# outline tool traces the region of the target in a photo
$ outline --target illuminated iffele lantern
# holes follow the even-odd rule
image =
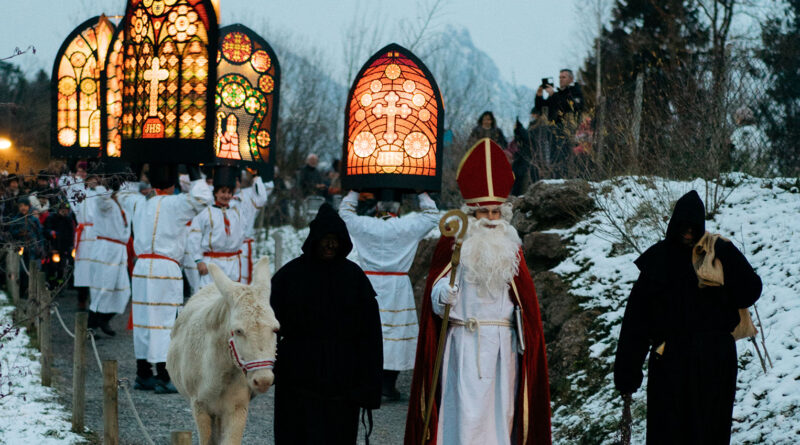
[[[409,51],[396,44],[391,44],[374,54],[357,75],[348,96],[345,120],[345,138],[343,150],[343,188],[348,189],[389,189],[438,191],[441,187],[441,172],[442,146],[440,136],[443,132],[443,105],[438,86],[426,66]]]
[[[267,179],[273,175],[271,152],[275,144],[275,134],[277,129],[280,68],[274,52],[265,40],[243,25],[237,24],[221,28],[217,67],[218,79],[215,92],[216,122],[214,144],[216,157],[221,163],[233,162],[258,168]]]
[[[214,106],[213,102],[216,67],[218,28],[216,14],[210,0],[129,0],[123,23],[125,29],[121,127],[122,155],[124,160],[142,162],[157,160],[161,162],[207,162],[213,160]]]
[[[51,154],[55,157],[96,157],[100,155],[105,139],[103,117],[105,113],[104,91],[105,87],[105,76],[104,69],[109,46],[115,32],[115,26],[104,16],[89,19],[76,28],[63,43],[56,56],[52,78],[52,95],[53,99],[51,132],[52,132]]]
[[[120,26],[110,46],[105,68],[106,90],[106,132],[107,136],[104,157],[111,158],[119,158],[121,154],[121,133],[122,111],[122,93],[124,73],[124,54],[123,50],[124,44],[124,27]]]

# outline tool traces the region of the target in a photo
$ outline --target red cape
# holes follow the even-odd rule
[[[516,398],[512,445],[540,445],[551,444],[550,401],[545,344],[538,301],[533,283],[523,256],[520,255],[519,271],[509,291],[509,298],[522,309],[526,349],[520,361],[519,383]],[[436,280],[449,270],[454,239],[441,237],[433,256],[422,303],[420,329],[405,432],[405,445],[422,445],[425,406],[431,386],[441,320],[432,310],[431,291]],[[440,396],[440,388],[437,388],[437,396],[431,414],[429,425],[430,436],[424,445],[436,445]]]

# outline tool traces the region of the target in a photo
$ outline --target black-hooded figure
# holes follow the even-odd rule
[[[692,248],[705,233],[704,204],[694,190],[678,199],[667,230],[666,238],[652,246],[634,262],[641,271],[629,297],[622,324],[614,368],[615,387],[627,398],[638,389],[643,380],[642,365],[649,351],[647,398],[647,444],[689,444],[706,445],[729,444],[737,374],[737,353],[734,339],[731,333],[740,321],[738,309],[751,306],[761,295],[762,281],[740,251],[729,241],[718,239],[713,247],[724,271],[724,284],[716,287],[699,287],[698,277],[692,264]]]
[[[274,427],[276,445],[351,445],[357,442],[359,409],[376,409],[380,407],[383,360],[381,322],[375,293],[367,277],[359,266],[345,258],[353,247],[345,223],[329,204],[323,204],[311,224],[309,235],[302,248],[303,253],[276,272],[272,279],[271,305],[280,324],[275,376],[275,404]]]

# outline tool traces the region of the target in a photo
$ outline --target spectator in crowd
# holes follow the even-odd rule
[[[326,196],[327,192],[327,186],[322,174],[317,168],[319,161],[318,155],[312,153],[307,156],[305,165],[298,170],[297,175],[297,188],[302,195],[302,197],[306,197],[314,195]]]
[[[504,149],[508,144],[501,130],[497,126],[496,119],[491,111],[486,111],[481,114],[476,125],[472,130],[469,137],[469,144],[470,146],[480,139],[489,138],[494,141]]]
[[[328,194],[331,196],[340,194],[342,191],[341,186],[341,182],[340,173],[341,163],[340,159],[334,159],[331,166],[331,169],[328,171],[327,176],[329,186],[328,189]]]
[[[15,199],[19,196],[20,190],[20,182],[19,177],[15,174],[10,174],[6,179],[6,184],[4,197],[7,198]]]
[[[572,143],[573,136],[577,129],[584,103],[580,85],[574,82],[574,75],[570,69],[562,69],[559,74],[559,88],[556,92],[552,85],[543,83],[537,90],[534,109],[539,108],[555,125],[555,131],[556,143],[552,152],[551,163],[555,178],[561,178],[567,176],[572,159],[571,149],[576,144]],[[548,97],[544,99],[544,92],[548,93]]]
[[[33,260],[39,260],[42,256],[43,245],[42,230],[41,225],[37,217],[33,215],[31,211],[30,200],[29,196],[22,196],[18,198],[17,204],[18,212],[8,221],[9,227],[9,233],[12,240],[21,245],[22,249],[22,261],[27,265]],[[28,289],[27,274],[23,273],[20,276],[20,289]]]
[[[43,227],[43,234],[45,239],[48,243],[48,249],[50,253],[50,261],[46,269],[48,281],[52,284],[61,284],[65,278],[64,273],[67,265],[71,263],[72,259],[71,253],[73,248],[75,224],[71,214],[71,210],[69,204],[66,200],[60,200],[55,204],[56,212],[51,212],[45,221]],[[59,261],[56,262],[53,258],[53,254],[58,254]]]
[[[515,154],[511,165],[515,176],[515,182],[511,194],[517,196],[525,192],[528,186],[541,179],[551,177],[551,160],[555,146],[555,135],[551,123],[543,114],[541,109],[535,107],[532,111],[529,126],[526,130],[518,120],[515,129],[515,140],[518,150]]]

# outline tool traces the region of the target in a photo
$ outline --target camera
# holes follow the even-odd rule
[[[540,86],[545,89],[549,86],[554,86],[552,78],[542,78],[541,81],[542,82]]]

